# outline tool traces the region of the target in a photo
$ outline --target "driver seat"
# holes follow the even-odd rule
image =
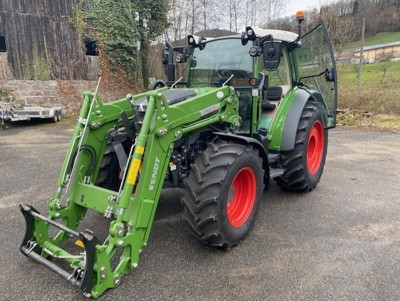
[[[282,97],[283,92],[282,87],[278,86],[274,87],[270,87],[265,91],[262,106],[262,111],[274,111]]]

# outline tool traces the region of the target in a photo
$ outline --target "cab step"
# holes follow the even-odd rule
[[[268,153],[268,161],[270,165],[279,161],[280,157],[279,159],[279,154],[273,153]]]
[[[270,168],[270,178],[272,179],[283,175],[284,173],[284,169],[280,168]]]

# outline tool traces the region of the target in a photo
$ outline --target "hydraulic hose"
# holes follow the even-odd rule
[[[79,151],[83,151],[84,150],[88,152],[90,156],[90,163],[86,169],[85,173],[83,174],[86,176],[88,176],[92,174],[96,166],[97,160],[96,162],[96,158],[97,158],[95,149],[92,146],[88,145],[82,145],[79,150]],[[72,156],[70,161],[69,161],[67,169],[67,173],[70,173],[72,170],[72,166],[78,151],[76,149]]]

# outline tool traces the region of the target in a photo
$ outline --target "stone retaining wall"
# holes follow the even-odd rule
[[[90,81],[78,80],[72,81],[50,80],[46,81],[24,80],[0,80],[0,102],[10,105],[19,107],[26,106],[39,106],[43,107],[60,106],[64,107],[64,112],[68,115],[78,110],[83,99],[82,95],[84,91],[95,91],[97,83],[96,81]],[[122,91],[110,91],[105,88],[100,87],[99,95],[106,101],[121,98],[127,95]]]

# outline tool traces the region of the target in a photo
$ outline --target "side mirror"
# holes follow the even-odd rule
[[[200,37],[198,44],[199,49],[202,50],[205,48],[206,44],[205,41],[207,40],[203,37]]]
[[[168,64],[168,49],[164,48],[166,49],[163,49],[162,54],[162,63],[164,66]]]
[[[263,44],[263,52],[264,66],[267,71],[274,71],[278,68],[280,61],[282,53],[282,46],[281,42],[274,42],[270,41],[272,42],[267,42]]]
[[[335,73],[334,68],[328,68],[330,69],[326,69],[325,74],[325,78],[327,82],[333,82],[335,79]]]
[[[162,53],[162,62],[164,66],[164,71],[167,76],[167,80],[173,82],[175,81],[175,73],[174,54],[174,49],[172,43],[168,40],[166,40],[166,47],[168,47],[164,49]]]
[[[247,45],[247,44],[249,40],[246,32],[242,32],[241,35],[241,42],[243,46]]]

